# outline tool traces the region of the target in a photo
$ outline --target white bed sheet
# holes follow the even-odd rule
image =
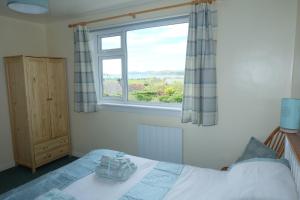
[[[224,199],[225,192],[224,185],[226,185],[226,176],[227,172],[209,169],[199,168],[186,165],[181,174],[172,188],[167,194],[165,198],[167,200],[217,200]],[[112,181],[96,177],[94,173],[77,181],[64,189],[64,192],[69,194],[79,200],[97,200],[101,199],[110,200],[117,200],[144,177],[149,172],[150,172],[157,163],[157,161],[142,158],[133,156],[127,156],[138,166],[138,170],[125,182],[112,182]]]

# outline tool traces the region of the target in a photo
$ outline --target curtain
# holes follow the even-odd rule
[[[74,86],[75,84],[74,108],[75,112],[97,112],[97,98],[95,88],[95,84],[93,72],[91,48],[89,42],[89,31],[86,26],[77,26],[74,30],[74,63],[75,67],[74,72]]]
[[[187,51],[185,71],[184,88],[184,92],[182,108],[182,122],[186,123],[190,122],[194,124],[206,126],[217,125],[217,115],[216,74],[216,38],[217,16],[217,11],[213,5],[204,3],[193,6],[189,21],[189,27]]]

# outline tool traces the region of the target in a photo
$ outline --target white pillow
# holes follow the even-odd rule
[[[252,161],[250,162],[244,162],[233,165],[231,169],[228,173],[228,187],[229,192],[228,194],[232,200],[298,200],[296,186],[290,170],[288,167],[281,163],[268,161]]]

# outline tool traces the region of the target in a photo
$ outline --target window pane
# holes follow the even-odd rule
[[[121,97],[122,95],[122,60],[120,59],[105,59],[102,61],[103,71],[103,96],[106,97]]]
[[[188,23],[180,24],[165,26],[148,28],[144,29],[129,31],[127,33],[128,63],[128,97],[129,101],[157,102],[170,103],[181,103],[183,94],[183,86],[186,52],[188,29]]]
[[[121,37],[119,36],[113,36],[115,37],[110,37],[102,38],[102,50],[116,49],[121,48]]]

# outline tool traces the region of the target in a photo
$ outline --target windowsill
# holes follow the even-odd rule
[[[180,117],[181,115],[181,107],[167,107],[152,105],[139,105],[135,104],[109,103],[100,103],[102,104],[98,104],[98,109],[101,110],[108,111],[123,112],[136,113],[140,114],[157,115],[163,116]]]

